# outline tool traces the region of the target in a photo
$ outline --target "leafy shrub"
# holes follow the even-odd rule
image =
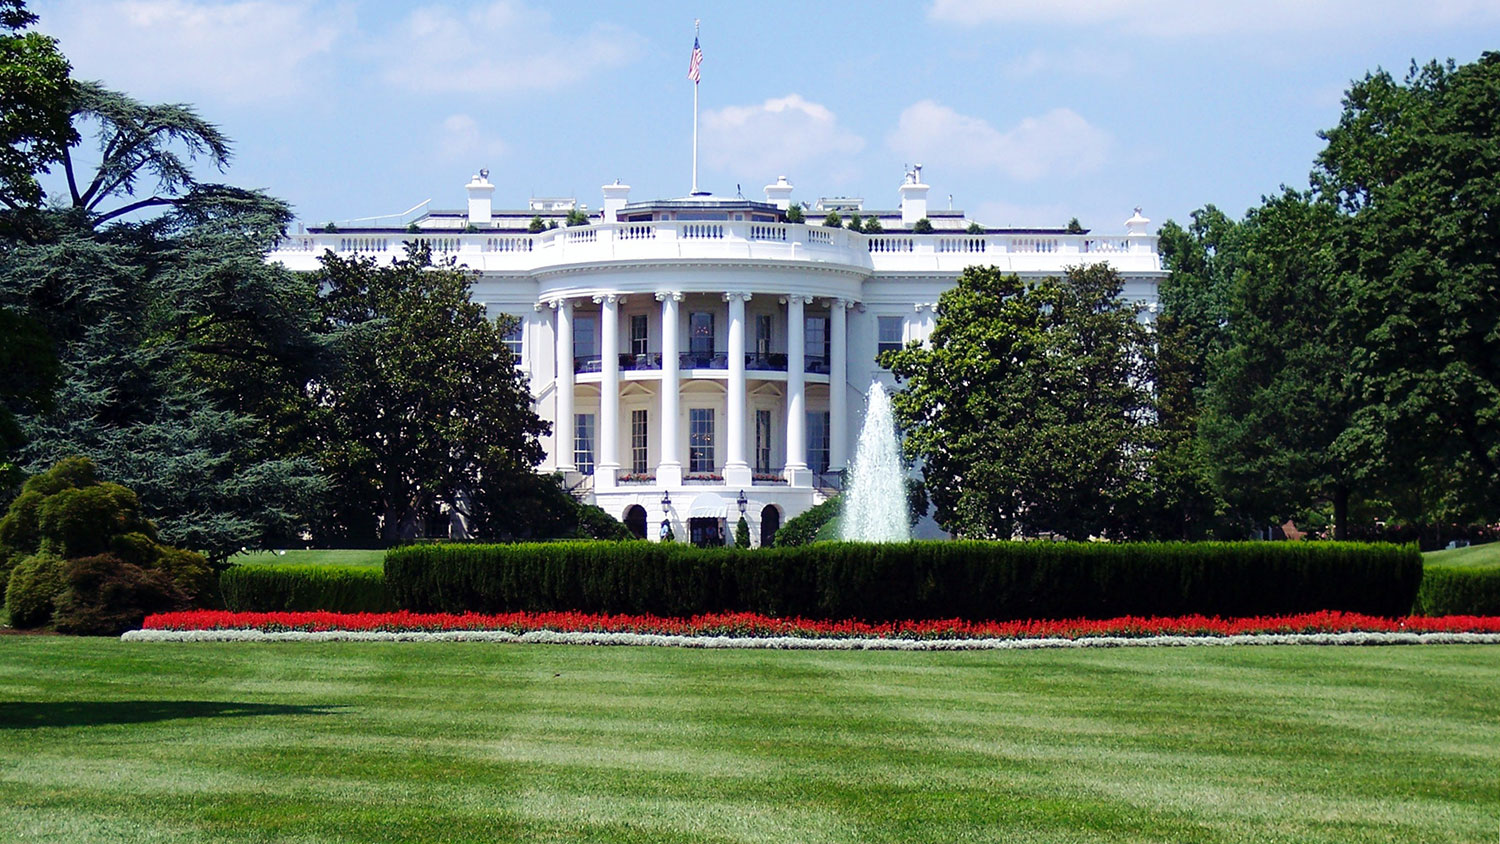
[[[121,485],[98,481],[92,461],[81,457],[69,457],[58,462],[52,469],[28,479],[0,522],[0,564],[7,568],[17,560],[42,557],[62,563],[88,559],[89,565],[79,569],[80,591],[72,602],[69,629],[95,631],[109,628],[121,618],[134,617],[139,606],[151,606],[158,573],[173,584],[172,599],[184,598],[201,606],[217,605],[217,581],[203,556],[159,543],[155,526],[143,516],[137,495]],[[49,622],[63,590],[62,570],[37,563],[23,574],[16,593],[17,606],[9,608],[16,626],[40,626]],[[112,565],[130,567],[146,573],[125,569],[107,577],[100,568]],[[117,599],[130,602],[113,608],[97,602]],[[7,579],[7,606],[16,572]]]
[[[616,541],[627,541],[636,538],[620,520],[616,519],[598,506],[589,504],[578,504],[578,534],[583,538]]]
[[[1351,543],[1255,543],[1137,544],[1018,542],[919,542],[900,544],[825,543],[750,551],[635,542],[411,546],[390,551],[385,564],[387,588],[399,608],[422,612],[571,611],[676,615],[729,611],[877,621],[922,618],[987,620],[1206,614],[1237,617],[1331,610],[1398,616],[1409,613],[1421,574],[1421,559],[1415,548]]]
[[[789,223],[799,224],[805,222],[805,216],[803,210],[800,205],[793,203],[788,208],[785,214],[786,221]]]
[[[835,496],[787,521],[774,535],[773,546],[784,547],[805,545],[815,541],[820,529],[831,520],[837,517],[841,509],[840,499]]]
[[[384,573],[380,569],[352,567],[286,564],[282,565],[230,566],[219,578],[225,606],[232,611],[268,612],[287,611],[374,612],[390,611],[396,608],[386,593]]]
[[[835,210],[829,212],[826,216],[823,222],[823,226],[827,227],[838,228],[842,227],[843,221],[838,212]]]
[[[125,562],[110,553],[66,561],[62,567],[66,588],[56,602],[54,621],[59,632],[77,635],[116,635],[140,627],[147,614],[187,609],[190,604],[188,598],[175,584],[169,572],[159,569],[147,569]]]
[[[1416,614],[1430,616],[1453,615],[1500,615],[1500,567],[1458,567],[1430,566],[1425,569],[1413,609]]]
[[[926,234],[934,232],[934,228],[929,218],[923,217],[914,222],[912,228],[912,232],[916,234]]]
[[[736,525],[734,535],[734,543],[736,548],[749,548],[751,545],[751,541],[748,523],[744,516],[740,516]]]
[[[49,554],[37,554],[24,559],[12,570],[5,593],[6,607],[10,615],[10,622],[14,627],[23,629],[42,626],[51,619],[56,601],[65,588],[62,559]]]

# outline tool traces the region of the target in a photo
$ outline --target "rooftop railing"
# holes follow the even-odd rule
[[[565,227],[536,233],[432,231],[409,233],[380,230],[304,233],[283,237],[272,257],[297,268],[308,268],[323,251],[391,258],[400,257],[409,242],[429,247],[435,254],[455,258],[474,269],[504,271],[600,261],[681,257],[771,259],[834,263],[876,270],[957,270],[977,262],[1008,264],[1017,270],[1059,268],[1095,258],[1119,262],[1122,269],[1160,270],[1156,236],[1148,234],[1121,235],[1008,233],[972,234],[951,231],[922,234],[907,232],[869,234],[815,225],[742,221],[652,221]]]

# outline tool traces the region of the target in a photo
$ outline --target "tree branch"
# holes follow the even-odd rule
[[[135,202],[101,215],[93,219],[93,225],[97,226],[111,219],[148,207],[174,204],[175,200],[155,196]]]

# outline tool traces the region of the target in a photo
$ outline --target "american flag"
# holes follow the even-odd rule
[[[697,84],[700,80],[700,68],[703,58],[703,54],[699,44],[699,39],[695,36],[695,40],[693,49],[690,60],[689,70],[687,75],[690,80]]]

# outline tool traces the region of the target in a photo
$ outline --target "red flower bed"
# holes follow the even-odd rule
[[[971,622],[954,619],[871,624],[855,620],[825,621],[796,618],[775,618],[749,613],[704,614],[686,618],[666,618],[647,615],[605,615],[570,612],[510,613],[493,615],[461,614],[290,612],[255,613],[202,610],[151,615],[144,620],[144,629],[179,630],[252,629],[264,631],[504,631],[611,632],[692,636],[923,639],[1137,637],[1166,635],[1209,636],[1260,634],[1366,632],[1455,632],[1500,633],[1500,617],[1463,616],[1387,618],[1332,611],[1292,615],[1225,619],[1196,615],[1168,618],[1123,617],[1101,620],[1086,619]]]

